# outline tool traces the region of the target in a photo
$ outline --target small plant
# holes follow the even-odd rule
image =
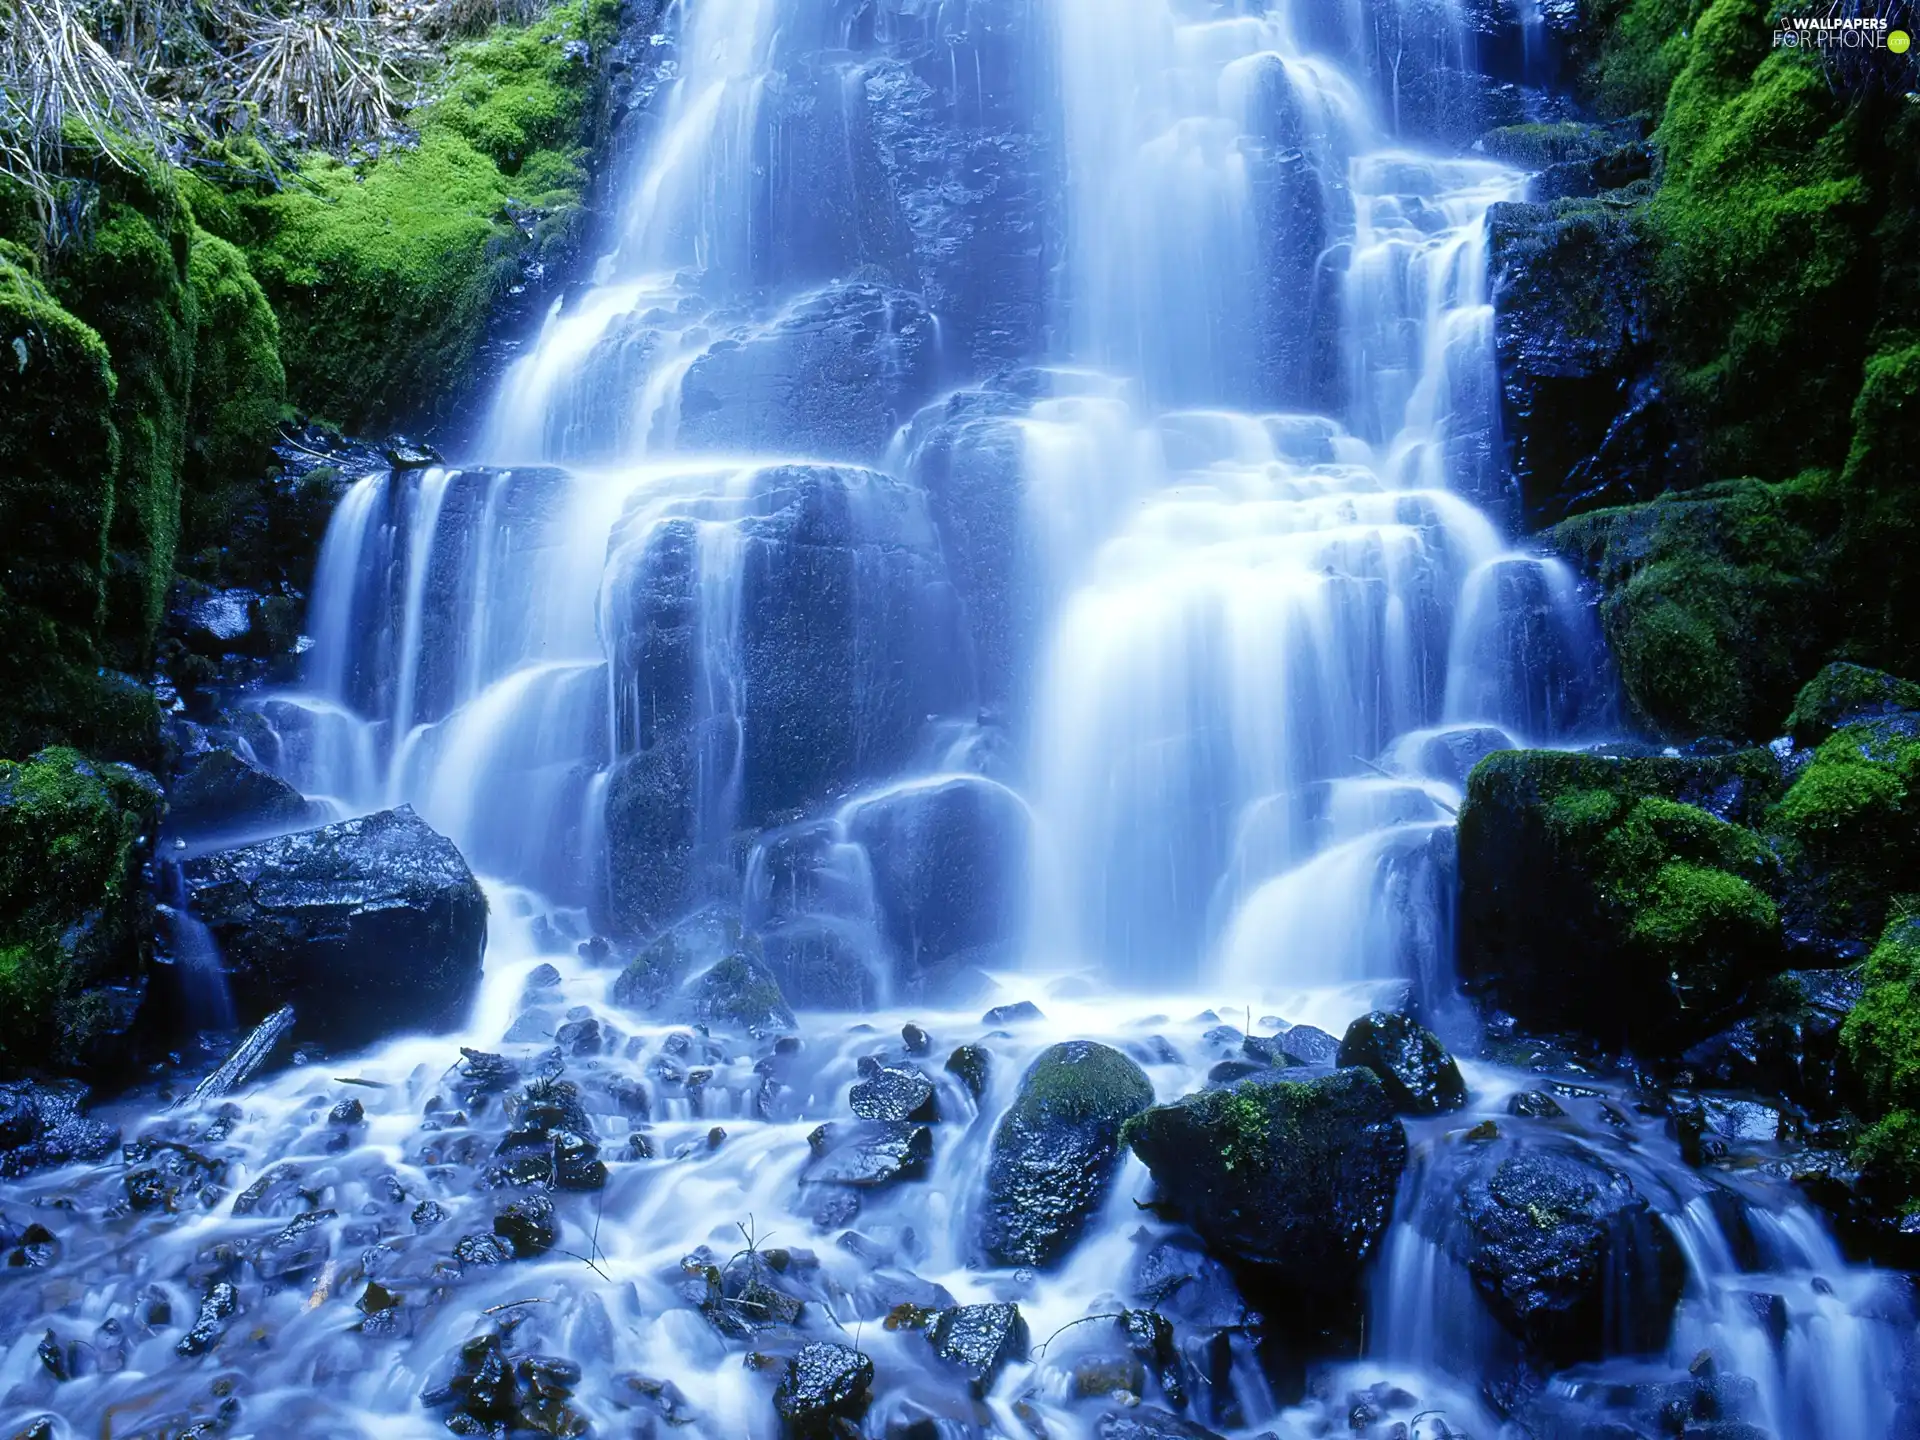
[[[406,81],[388,51],[387,34],[366,8],[366,0],[344,0],[338,12],[308,7],[283,16],[249,11],[238,22],[245,44],[234,63],[240,78],[234,93],[239,104],[255,107],[265,120],[321,145],[336,146],[381,135],[404,105],[400,92]]]

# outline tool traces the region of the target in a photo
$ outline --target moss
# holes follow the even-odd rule
[[[1642,114],[1659,115],[1674,80],[1684,68],[1692,48],[1692,25],[1704,6],[1704,0],[1597,0],[1585,16],[1585,26],[1604,36],[1583,79],[1601,114],[1616,117]]]
[[[87,995],[92,984],[137,973],[144,963],[149,929],[139,870],[158,817],[158,789],[148,779],[123,767],[96,765],[69,748],[44,749],[27,762],[0,761],[0,1000],[8,1020],[0,1030],[0,1064],[9,1069],[74,1062],[88,1039],[86,1020],[101,1009]]]
[[[560,42],[575,36],[595,43],[611,34],[616,8],[603,0],[558,6],[532,26],[499,28],[485,39],[455,50],[442,94],[411,117],[419,132],[418,146],[353,166],[323,154],[307,157],[294,184],[274,193],[240,195],[252,263],[279,316],[290,392],[296,405],[353,429],[388,426],[407,418],[439,416],[471,383],[494,305],[530,263],[564,260],[579,230],[563,217],[579,211],[587,182],[586,147],[597,111],[597,73]]]
[[[1920,712],[1920,686],[1871,668],[1838,661],[1822,669],[1799,693],[1785,728],[1798,744],[1818,744],[1839,727],[1859,720],[1884,716],[1902,711]]]
[[[1870,1124],[1856,1140],[1855,1158],[1872,1183],[1910,1207],[1920,1195],[1920,919],[1904,915],[1891,922],[1864,966],[1864,992],[1842,1028],[1841,1047],[1854,1097]]]
[[[1550,531],[1549,540],[1602,587],[1601,619],[1630,699],[1639,715],[1657,734],[1688,739],[1704,734],[1751,739],[1771,735],[1806,675],[1834,645],[1843,623],[1827,587],[1839,507],[1831,475],[1811,472],[1787,482],[1733,481],[1574,517]]]
[[[1865,364],[1862,383],[1852,411],[1853,434],[1843,477],[1846,512],[1842,546],[1848,561],[1843,572],[1855,654],[1902,673],[1920,675],[1920,627],[1914,627],[1911,616],[1920,611],[1920,581],[1912,557],[1920,551],[1920,488],[1911,481],[1912,458],[1920,450],[1920,345],[1906,338],[1875,354]],[[1904,240],[1920,248],[1920,233]]]
[[[1481,138],[1480,146],[1491,158],[1534,169],[1543,169],[1551,165],[1594,158],[1615,148],[1614,143],[1603,129],[1573,121],[1533,123],[1501,127],[1489,131]]]
[[[1136,1062],[1110,1047],[1082,1042],[1067,1042],[1050,1047],[1030,1067],[1011,1113],[1029,1126],[1078,1125],[1139,1112],[1154,1101],[1151,1083]]]
[[[232,530],[234,509],[241,495],[264,474],[272,459],[271,447],[285,404],[285,377],[279,354],[279,323],[239,248],[201,229],[193,235],[189,272],[195,304],[194,380],[181,523],[184,554],[219,545]]]
[[[1899,895],[1920,889],[1920,742],[1909,719],[1899,716],[1849,725],[1824,741],[1768,819],[1809,893],[1808,907],[1821,915],[1823,929],[1836,936],[1867,940],[1879,932],[1890,905]]]

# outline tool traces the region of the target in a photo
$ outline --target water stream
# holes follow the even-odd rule
[[[603,1435],[772,1436],[771,1383],[697,1307],[704,1265],[781,1264],[782,1285],[877,1364],[872,1436],[1091,1435],[1074,1377],[1098,1331],[1069,1325],[1139,1301],[1139,1276],[1185,1243],[1145,1211],[1147,1172],[1129,1159],[1101,1218],[1061,1268],[1039,1275],[982,1266],[972,1225],[993,1126],[1033,1056],[1058,1039],[1101,1038],[1138,1057],[1163,1101],[1200,1088],[1246,1030],[1345,1023],[1383,999],[1453,1016],[1451,822],[1474,758],[1510,743],[1569,744],[1616,724],[1604,652],[1567,572],[1505,534],[1485,218],[1528,177],[1463,153],[1429,122],[1475,42],[1459,6],[1410,0],[881,0],[687,0],[662,20],[675,63],[592,287],[555,310],[503,385],[471,464],[365,477],[342,500],[317,565],[306,683],[255,702],[273,737],[261,757],[343,815],[409,802],[487,877],[492,911],[483,991],[459,1037],[411,1037],[257,1081],[231,1110],[125,1121],[176,1192],[166,1208],[129,1206],[122,1162],[45,1174],[11,1188],[5,1212],[56,1214],[64,1249],[5,1328],[0,1388],[8,1414],[56,1413],[72,1435],[430,1436],[446,1429],[421,1398],[488,1324],[584,1368],[570,1403]],[[1778,1440],[1886,1436],[1904,1311],[1881,1276],[1847,1267],[1812,1215],[1765,1178],[1706,1179],[1620,1094],[1581,1096],[1560,1120],[1513,1121],[1503,1106],[1529,1077],[1470,1063],[1471,1110],[1412,1128],[1415,1157],[1377,1276],[1366,1353],[1298,1395],[1275,1393],[1240,1328],[1216,1316],[1191,1414],[1224,1434],[1306,1436],[1347,1428],[1353,1392],[1416,1438],[1501,1433],[1480,1386],[1504,1344],[1427,1214],[1481,1120],[1604,1154],[1632,1175],[1685,1256],[1687,1292],[1668,1343],[1554,1378],[1567,1395],[1682,1376],[1703,1349],[1755,1387],[1751,1418]],[[618,1008],[589,936],[631,945],[696,910],[751,931],[802,1010],[798,1047],[701,1036]],[[542,1258],[491,1264],[480,1251],[498,1197],[480,1185],[507,1120],[461,1043],[577,1084],[609,1173],[602,1190],[557,1195],[559,1240]],[[915,1062],[939,1080],[936,1139],[925,1180],[867,1193],[808,1184],[815,1126],[842,1118],[863,1056]],[[974,1402],[887,1313],[952,1300],[1018,1299],[1040,1350]],[[209,1361],[176,1350],[213,1283],[232,1276],[241,1308]],[[993,1065],[977,1098],[938,1062],[983,1035]],[[988,1006],[1023,999],[1044,1021],[983,1022]]]

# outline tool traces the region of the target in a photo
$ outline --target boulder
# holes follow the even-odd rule
[[[1024,920],[1030,818],[1024,802],[1008,787],[979,777],[963,777],[894,787],[848,808],[847,835],[865,849],[883,930],[899,966],[901,978],[917,990],[934,986],[960,962],[990,963],[1003,958]]]
[[[1530,1029],[1580,1032],[1607,1044],[1682,1045],[1725,1023],[1753,986],[1784,966],[1786,954],[1779,911],[1769,892],[1778,882],[1770,849],[1741,822],[1762,810],[1778,788],[1778,763],[1764,750],[1702,759],[1509,750],[1486,758],[1472,772],[1458,830],[1460,877],[1458,970],[1469,993],[1515,1016]]]
[[[1752,1013],[1690,1047],[1681,1059],[1694,1082],[1720,1089],[1782,1096],[1820,1118],[1836,1116],[1842,1099],[1838,1060],[1841,1028],[1862,997],[1865,983],[1858,969],[1788,971],[1769,982],[1757,994]]]
[[[831,1125],[820,1127],[811,1138],[815,1154],[801,1174],[803,1183],[874,1189],[923,1176],[934,1149],[932,1132],[926,1124],[908,1121],[874,1121],[847,1126]]]
[[[927,1338],[937,1358],[963,1375],[975,1396],[987,1394],[1004,1365],[1026,1359],[1029,1345],[1028,1328],[1016,1304],[1002,1303],[958,1306],[940,1311],[927,1330]]]
[[[795,1019],[771,973],[749,955],[741,952],[721,959],[687,983],[673,1008],[677,1017],[712,1028],[758,1034],[795,1029]]]
[[[818,1440],[851,1432],[870,1404],[875,1365],[868,1356],[846,1345],[816,1342],[805,1346],[788,1361],[774,1398],[774,1407],[781,1421],[783,1435],[796,1440]]]
[[[1339,1047],[1337,1065],[1366,1067],[1380,1079],[1397,1111],[1403,1115],[1428,1116],[1462,1108],[1467,1100],[1467,1088],[1456,1063],[1435,1035],[1408,1017],[1388,1011],[1375,1011],[1352,1022]]]
[[[314,808],[294,787],[247,756],[227,747],[213,747],[194,757],[181,768],[168,792],[168,820],[170,829],[188,838],[221,834],[260,833],[298,829],[319,818]]]
[[[0,760],[0,956],[0,1005],[7,1018],[0,1032],[0,1074],[24,1068],[113,1067],[125,1061],[123,1039],[143,992],[153,930],[152,897],[142,871],[152,853],[163,801],[153,778],[128,766],[93,762],[72,749],[56,746],[22,761]]]
[[[1229,1089],[1207,1090],[1146,1111],[1128,1124],[1126,1141],[1152,1173],[1166,1210],[1195,1229],[1212,1253],[1245,1275],[1289,1296],[1348,1300],[1389,1221],[1407,1154],[1407,1138],[1383,1084],[1370,1070],[1349,1068],[1306,1081],[1246,1079]]]
[[[1859,722],[1920,713],[1920,685],[1883,672],[1851,663],[1837,662],[1825,666],[1799,693],[1785,728],[1798,746],[1817,746],[1837,730]]]
[[[405,806],[339,824],[199,856],[182,866],[190,907],[214,937],[237,1013],[247,1024],[291,1003],[306,1037],[330,1046],[363,1045],[400,1030],[447,1028],[459,1021],[479,982],[486,936],[487,900],[455,846]]]
[[[1046,1267],[1059,1262],[1074,1245],[1103,1203],[1120,1163],[1122,1126],[1153,1103],[1152,1085],[1138,1065],[1115,1049],[1089,1041],[1072,1041],[1050,1047],[1029,1068],[1014,1102],[997,1127],[988,1166],[981,1224],[981,1246],[989,1262],[999,1265]]]
[[[1493,1141],[1449,1146],[1444,1158],[1456,1166],[1447,1183],[1426,1185],[1417,1224],[1465,1267],[1494,1315],[1536,1357],[1556,1367],[1612,1353],[1661,1349],[1685,1280],[1686,1266],[1678,1244],[1625,1174],[1591,1152],[1571,1146]]]
[[[684,918],[649,942],[613,981],[609,996],[615,1004],[684,1023],[757,1034],[792,1029],[795,1021],[778,981],[763,962],[759,940],[744,931],[737,914],[723,907],[711,907]]]
[[[120,1139],[118,1129],[82,1113],[87,1091],[71,1083],[52,1086],[24,1081],[0,1083],[0,1178],[12,1179],[41,1168],[100,1159],[112,1151]]]
[[[870,1056],[860,1062],[860,1079],[851,1087],[850,1107],[855,1115],[865,1120],[894,1122],[911,1120],[928,1121],[935,1118],[935,1090],[932,1081],[913,1066],[888,1066]]]

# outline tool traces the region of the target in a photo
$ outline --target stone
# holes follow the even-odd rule
[[[1320,1066],[1336,1064],[1341,1042],[1329,1033],[1310,1025],[1296,1025],[1273,1037],[1271,1043],[1278,1053],[1294,1063],[1301,1065]]]
[[[977,1102],[984,1096],[988,1082],[991,1059],[989,1052],[982,1046],[970,1044],[957,1047],[949,1056],[944,1067],[947,1072],[955,1076]]]
[[[509,1242],[515,1255],[523,1257],[538,1255],[552,1249],[559,1237],[553,1201],[545,1195],[531,1194],[510,1202],[494,1217],[493,1230],[495,1235]]]
[[[121,1137],[117,1128],[82,1113],[88,1090],[72,1081],[50,1086],[30,1081],[0,1082],[0,1178],[14,1179],[37,1169],[100,1159],[110,1153]]]
[[[486,932],[486,897],[456,848],[405,806],[355,820],[195,857],[182,866],[191,909],[212,931],[238,1015],[250,1024],[288,1003],[294,1006],[303,1036],[325,1045],[356,1046],[408,1029],[441,1030],[459,1022],[479,982]]]
[[[1153,1088],[1142,1068],[1113,1048],[1088,1041],[1071,1041],[1048,1048],[1029,1068],[1014,1102],[997,1127],[988,1167],[980,1236],[983,1251],[992,1264],[1045,1267],[1058,1263],[1075,1245],[1104,1200],[1120,1164],[1122,1126],[1153,1103]]]
[[[1104,1413],[1099,1420],[1096,1433],[1099,1440],[1225,1440],[1218,1433],[1158,1407],[1142,1406],[1121,1411]]]
[[[987,1011],[982,1018],[982,1024],[995,1028],[1043,1021],[1047,1017],[1034,1002],[1022,1001],[996,1006]]]
[[[827,1132],[801,1177],[805,1183],[875,1188],[923,1176],[933,1148],[933,1133],[924,1123],[904,1122],[867,1122],[845,1127],[821,1127]]]
[[[861,1062],[861,1078],[851,1087],[850,1108],[858,1118],[875,1121],[929,1121],[934,1119],[934,1086],[926,1076],[910,1066],[888,1066],[872,1060]]]
[[[1455,1061],[1435,1035],[1405,1015],[1376,1010],[1352,1022],[1341,1043],[1336,1062],[1342,1066],[1363,1066],[1379,1077],[1396,1109],[1404,1115],[1429,1116],[1463,1108],[1467,1099],[1467,1088]]]
[[[1028,1328],[1016,1304],[1004,1303],[965,1305],[940,1311],[927,1331],[927,1340],[938,1359],[964,1376],[972,1392],[978,1397],[987,1393],[1006,1364],[1026,1359],[1029,1342]]]
[[[1309,1080],[1247,1079],[1229,1089],[1209,1090],[1149,1109],[1127,1126],[1127,1142],[1152,1173],[1166,1209],[1193,1228],[1216,1257],[1291,1297],[1348,1299],[1387,1226],[1407,1158],[1407,1139],[1384,1086],[1370,1069],[1348,1068]]]
[[[870,1402],[875,1367],[868,1356],[846,1345],[816,1342],[805,1346],[788,1361],[774,1398],[774,1407],[781,1421],[784,1434],[796,1440],[814,1440],[839,1434],[836,1422],[859,1422]]]
[[[215,747],[197,755],[183,766],[168,791],[168,827],[176,833],[191,838],[228,834],[289,832],[313,824],[320,812],[291,785],[251,758],[226,747]]]

